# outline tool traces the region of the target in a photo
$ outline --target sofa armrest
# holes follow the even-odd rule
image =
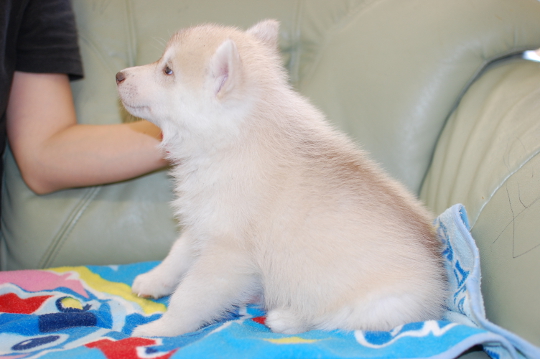
[[[438,213],[454,203],[463,203],[468,211],[474,237],[480,250],[483,279],[482,287],[488,319],[522,336],[536,345],[540,344],[540,283],[534,273],[540,273],[540,235],[539,230],[540,200],[540,64],[522,59],[508,59],[491,65],[468,90],[450,117],[442,133],[421,192],[421,197],[434,212]]]

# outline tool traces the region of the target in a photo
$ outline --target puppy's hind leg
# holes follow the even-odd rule
[[[276,333],[290,334],[297,334],[308,330],[306,323],[291,309],[273,309],[268,312],[265,323],[272,331]]]
[[[157,266],[150,271],[136,277],[132,286],[132,291],[140,297],[149,297],[158,298],[169,295],[175,290],[184,275],[192,264],[194,259],[191,247],[191,237],[186,230],[175,242],[166,258]]]
[[[171,297],[168,309],[160,319],[145,325],[137,327],[133,332],[133,336],[176,336],[196,330],[205,324],[218,319],[235,304],[239,304],[247,300],[259,287],[257,278],[254,274],[245,257],[236,249],[224,248],[215,248],[209,253],[203,252]]]

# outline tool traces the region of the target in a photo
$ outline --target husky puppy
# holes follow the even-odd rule
[[[174,336],[193,331],[219,318],[233,307],[259,295],[267,312],[266,324],[275,332],[291,334],[313,329],[388,330],[406,323],[440,318],[443,312],[446,284],[439,243],[431,225],[432,217],[413,196],[388,176],[344,135],[331,128],[321,113],[291,88],[278,51],[278,22],[266,19],[244,32],[232,27],[203,25],[178,31],[170,40],[162,57],[156,63],[122,70],[116,77],[121,101],[130,113],[153,122],[163,130],[162,146],[173,166],[176,198],[173,203],[174,211],[184,230],[164,261],[153,270],[137,277],[133,284],[133,292],[146,297],[159,297],[172,294],[167,312],[160,319],[135,329],[134,336]]]

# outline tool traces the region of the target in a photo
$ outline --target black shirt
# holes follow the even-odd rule
[[[71,79],[81,78],[83,74],[81,58],[79,52],[75,22],[70,0],[0,0],[0,134],[0,175],[4,174],[2,157],[6,142],[6,110],[14,71],[37,73],[64,73],[69,75]]]

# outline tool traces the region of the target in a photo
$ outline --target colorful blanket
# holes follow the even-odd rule
[[[457,204],[439,217],[436,224],[441,240],[446,244],[444,253],[452,292],[447,301],[448,311],[444,320],[412,323],[398,327],[389,332],[312,331],[292,336],[272,333],[265,325],[265,313],[258,307],[251,305],[236,308],[222,321],[210,325],[190,334],[169,338],[138,338],[130,335],[136,326],[156,319],[166,310],[167,298],[155,301],[139,298],[131,293],[130,286],[135,276],[152,268],[156,262],[114,266],[63,267],[46,270],[35,270],[0,272],[0,358],[20,359],[25,358],[101,358],[116,359],[149,358],[167,359],[182,358],[313,358],[453,358],[470,348],[480,344],[492,358],[540,358],[540,350],[518,337],[486,321],[479,286],[480,277],[478,253],[469,232],[464,208]]]

